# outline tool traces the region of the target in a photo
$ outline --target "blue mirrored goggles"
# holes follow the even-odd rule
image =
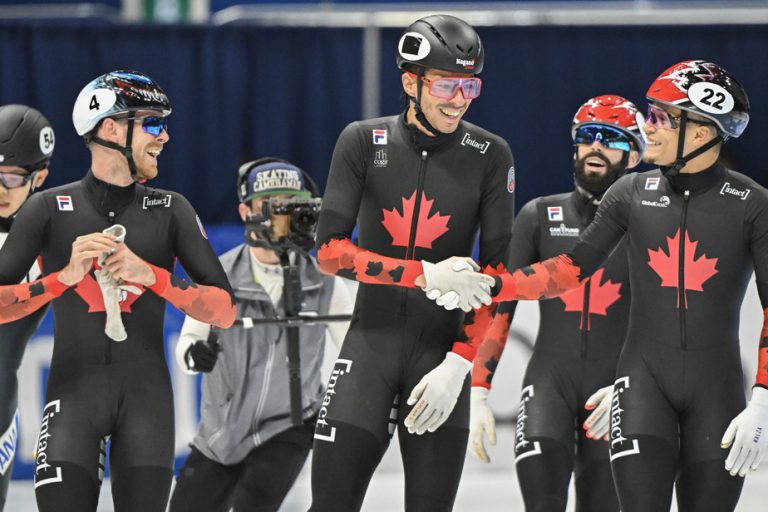
[[[119,118],[121,119],[141,121],[141,124],[143,131],[157,137],[164,131],[168,131],[168,117],[152,116],[147,116],[145,117],[131,117]]]
[[[574,137],[574,142],[578,144],[586,144],[590,145],[597,141],[605,147],[611,149],[617,149],[628,152],[632,150],[632,142],[629,136],[622,131],[608,126],[600,125],[585,125],[577,128]]]

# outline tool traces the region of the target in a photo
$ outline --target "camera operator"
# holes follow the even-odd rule
[[[264,158],[241,165],[238,175],[239,214],[245,224],[246,242],[222,255],[221,261],[234,291],[239,321],[230,329],[211,334],[211,326],[186,317],[176,349],[177,360],[187,373],[204,372],[200,427],[191,444],[191,452],[180,470],[170,504],[170,512],[219,511],[276,511],[299,474],[312,445],[314,426],[324,393],[320,372],[324,353],[326,324],[302,325],[298,333],[301,365],[302,424],[297,426],[292,423],[289,411],[289,373],[287,367],[287,328],[274,324],[253,324],[253,319],[276,319],[285,316],[283,267],[287,260],[298,268],[301,286],[301,313],[323,315],[351,314],[353,299],[341,279],[320,273],[315,259],[306,253],[313,245],[320,200],[311,197],[307,188],[314,185],[301,169],[286,161],[274,158]],[[348,327],[348,322],[334,322],[326,326],[332,340],[339,348]]]

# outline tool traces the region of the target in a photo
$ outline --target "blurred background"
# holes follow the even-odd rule
[[[151,185],[179,191],[193,203],[219,254],[243,240],[236,211],[235,176],[240,163],[267,155],[283,157],[306,169],[323,188],[336,138],[346,124],[359,119],[400,112],[400,75],[395,64],[395,46],[403,28],[422,15],[442,12],[457,15],[476,27],[487,50],[482,93],[464,118],[507,139],[516,158],[518,208],[533,197],[570,190],[573,185],[570,121],[578,107],[589,97],[610,93],[625,96],[645,109],[645,93],[652,80],[670,65],[685,59],[707,59],[721,64],[742,82],[752,102],[752,118],[744,136],[725,145],[724,152],[731,166],[768,186],[768,173],[761,148],[768,131],[768,76],[768,2],[763,0],[718,2],[649,0],[622,1],[430,2],[293,1],[277,0],[107,0],[80,4],[56,0],[28,2],[0,0],[0,104],[25,103],[42,111],[53,123],[57,141],[46,188],[76,180],[86,173],[90,156],[71,124],[71,110],[77,94],[88,81],[111,69],[136,69],[158,80],[173,102],[169,141],[160,159],[160,175]],[[490,467],[468,460],[456,510],[522,510],[512,459],[512,426],[519,387],[538,321],[535,304],[519,312],[490,400],[502,422],[502,437]],[[20,375],[21,429],[8,510],[34,510],[31,487],[32,451],[38,430],[52,341],[50,318],[28,346]],[[176,393],[177,451],[182,458],[197,423],[198,382],[171,369]],[[395,446],[382,464],[382,480],[375,480],[365,510],[400,510],[402,481]],[[753,380],[761,314],[753,287],[745,303],[742,324],[744,364],[748,383]],[[304,473],[284,510],[305,510],[308,490]],[[182,316],[169,308],[166,332],[168,352],[172,353]],[[746,482],[745,497],[761,483],[768,486],[768,471],[763,470]],[[757,501],[738,510],[760,510]],[[111,511],[110,499],[101,501]]]

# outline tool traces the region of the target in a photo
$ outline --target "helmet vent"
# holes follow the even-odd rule
[[[425,22],[430,30],[435,36],[444,46],[449,46],[443,37],[433,25]]]
[[[464,50],[461,46],[457,44],[456,47],[459,51],[466,55],[470,55],[473,50],[473,49],[475,47],[471,46],[466,50]]]

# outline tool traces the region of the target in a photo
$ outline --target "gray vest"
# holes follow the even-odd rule
[[[222,331],[219,340],[223,349],[212,373],[204,375],[202,387],[201,421],[198,432],[193,441],[194,446],[212,460],[229,465],[241,462],[253,448],[291,427],[285,328],[268,325],[244,329],[241,325]],[[267,292],[262,286],[254,282],[248,246],[240,245],[221,256],[221,262],[232,286],[237,305],[237,317],[269,318],[277,316]],[[306,420],[318,411],[324,391],[320,370],[323,362],[326,327],[322,324],[300,327],[300,348],[303,416]],[[315,312],[319,315],[327,315],[333,288],[333,277],[321,274],[314,258],[302,258],[299,265],[303,293],[302,312]]]

